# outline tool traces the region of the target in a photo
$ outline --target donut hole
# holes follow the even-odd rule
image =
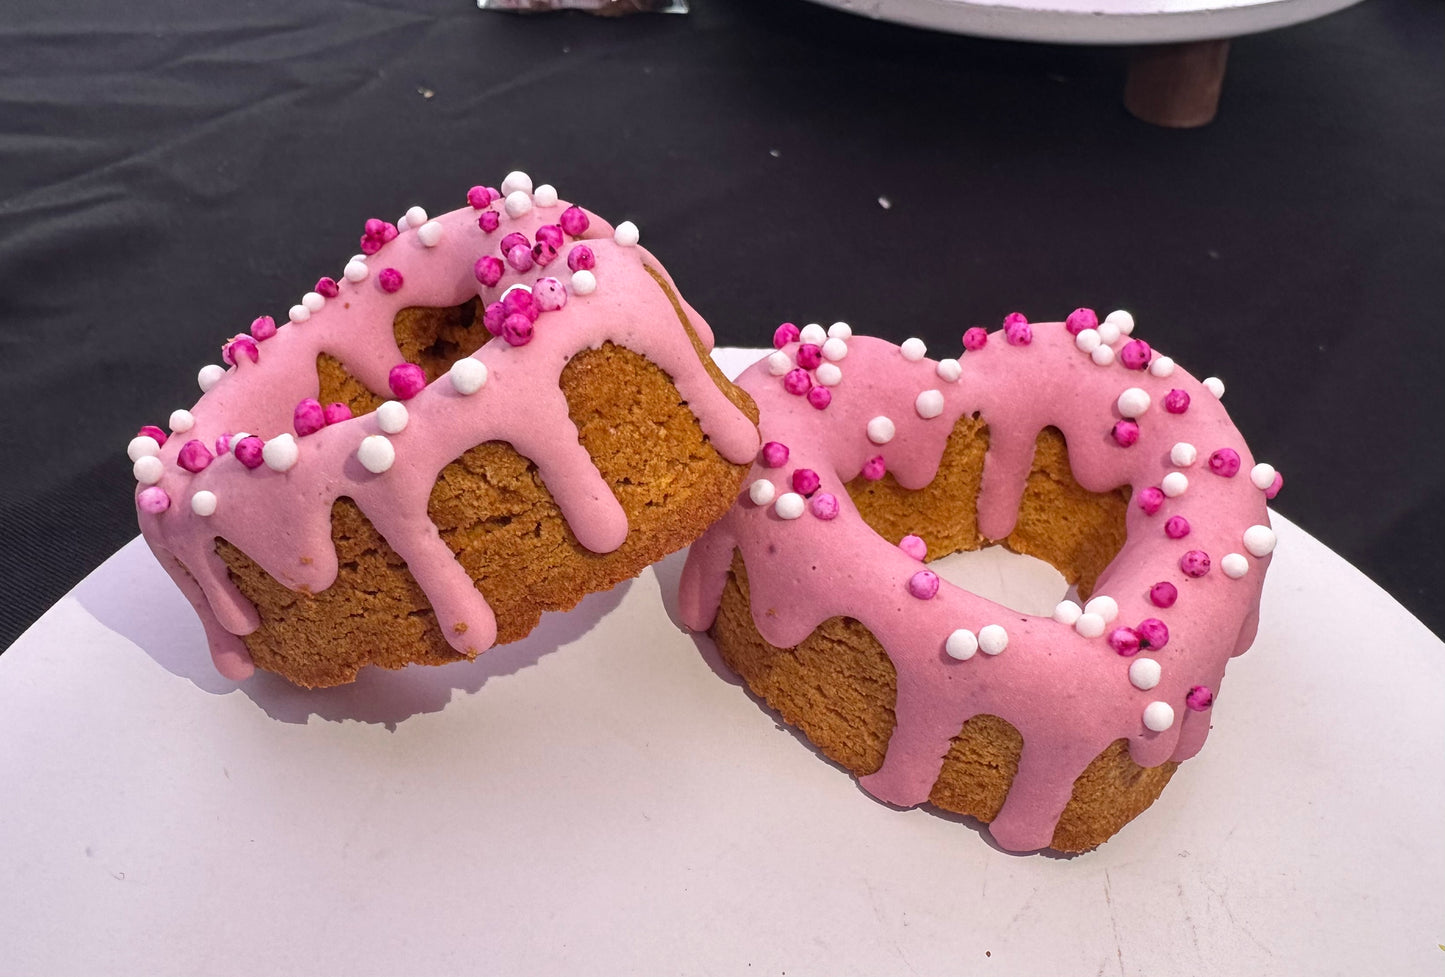
[[[1014,552],[1003,545],[992,545],[973,550],[957,551],[925,562],[943,581],[1021,613],[1048,617],[1060,601],[1074,590],[1055,566],[1039,558]]]

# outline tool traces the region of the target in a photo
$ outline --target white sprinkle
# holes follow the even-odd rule
[[[574,272],[571,277],[570,285],[573,293],[577,295],[587,295],[592,293],[596,290],[597,284],[594,274],[590,270],[583,269]]]
[[[1091,354],[1101,345],[1101,339],[1097,330],[1090,328],[1086,328],[1077,333],[1074,341],[1077,349],[1084,353]]]
[[[160,444],[152,437],[147,435],[138,435],[132,438],[127,447],[127,456],[134,462],[143,457],[159,455]]]
[[[356,254],[349,259],[349,263],[354,262],[365,263],[367,256],[363,254]]]
[[[914,337],[905,340],[901,345],[900,350],[904,358],[911,362],[916,362],[921,360],[925,357],[927,350],[926,344],[921,339]]]
[[[979,646],[978,639],[972,631],[967,629],[957,629],[950,634],[945,642],[945,651],[953,659],[963,661],[973,657]]]
[[[873,418],[867,423],[867,436],[872,443],[881,445],[886,444],[892,440],[896,433],[896,426],[890,418],[881,415]]]
[[[291,322],[296,323],[300,323],[304,322],[310,318],[312,312],[303,305],[298,304],[291,307],[288,312],[288,317]]]
[[[892,203],[888,197],[884,196],[879,196],[877,199],[878,204],[882,209],[887,210],[891,209]]]
[[[533,182],[530,176],[522,171],[511,171],[503,180],[500,191],[504,197],[515,191],[523,191],[530,194],[533,189]]]
[[[191,509],[198,516],[207,517],[212,515],[217,509],[217,498],[215,494],[206,490],[195,492],[191,499]]]
[[[1166,496],[1172,498],[1178,497],[1186,492],[1189,484],[1188,479],[1182,472],[1170,472],[1161,481],[1161,489]]]
[[[1197,460],[1197,449],[1192,444],[1185,442],[1178,442],[1172,448],[1170,454],[1171,463],[1178,467],[1191,467]]]
[[[358,461],[372,474],[382,474],[391,468],[395,460],[395,450],[389,439],[382,435],[372,435],[363,439],[356,453]]]
[[[504,301],[507,295],[518,290],[525,291],[529,293],[532,291],[531,287],[525,283],[517,282],[507,287],[502,294],[499,301]]]
[[[393,400],[385,402],[377,408],[376,415],[378,426],[382,432],[389,434],[399,433],[405,429],[409,421],[409,413],[405,405],[398,401]]]
[[[628,247],[637,245],[640,239],[640,232],[638,227],[633,221],[623,221],[614,228],[614,241],[621,246]]]
[[[920,416],[926,419],[931,419],[937,417],[943,412],[945,404],[942,392],[936,389],[929,389],[920,393],[915,400],[915,409]]]
[[[1154,376],[1158,378],[1166,378],[1171,376],[1175,370],[1175,362],[1169,356],[1158,356],[1149,363],[1149,372]]]
[[[1270,554],[1275,549],[1277,542],[1276,535],[1270,527],[1263,525],[1255,525],[1248,528],[1243,535],[1243,542],[1247,551],[1254,556],[1261,558]]]
[[[1008,636],[1006,630],[1001,625],[991,624],[980,629],[978,636],[979,648],[986,654],[992,656],[1002,653],[1008,645]]]
[[[207,392],[215,386],[225,375],[225,368],[215,364],[208,364],[200,369],[197,378],[199,386],[202,392]]]
[[[1252,468],[1250,474],[1250,480],[1255,487],[1263,491],[1271,487],[1277,474],[1276,469],[1268,463],[1259,463]]]
[[[1141,388],[1135,387],[1129,387],[1119,396],[1116,405],[1119,412],[1125,418],[1137,418],[1146,413],[1150,406],[1151,399],[1148,393]]]
[[[793,368],[793,360],[784,350],[776,350],[768,355],[768,366],[770,374],[774,376],[783,376]]]
[[[803,496],[796,493],[788,492],[779,496],[774,504],[774,510],[780,518],[788,520],[796,519],[803,515],[806,508],[806,502]]]
[[[1083,613],[1082,608],[1075,602],[1071,600],[1063,600],[1055,607],[1052,617],[1054,621],[1067,626],[1073,626]]]
[[[533,193],[534,200],[537,206],[550,208],[556,206],[558,199],[558,193],[555,187],[549,184],[544,184],[537,187]]]
[[[430,248],[434,247],[440,242],[443,232],[443,226],[439,221],[433,220],[425,223],[419,227],[417,232],[418,238],[424,246]]]
[[[1148,729],[1155,732],[1162,732],[1168,730],[1174,723],[1174,710],[1168,703],[1161,701],[1154,701],[1147,705],[1143,713],[1143,722]]]
[[[343,271],[343,275],[349,282],[358,283],[364,280],[369,275],[369,268],[364,262],[353,258],[345,267]]]
[[[800,342],[804,344],[809,344],[821,346],[825,343],[827,336],[826,332],[820,324],[816,323],[809,323],[800,330]]]
[[[819,365],[815,371],[815,376],[819,384],[829,387],[835,386],[842,381],[842,370],[835,364],[828,361]]]
[[[951,358],[947,358],[939,361],[936,367],[936,372],[939,377],[947,382],[957,382],[961,375],[961,366],[958,360]]]
[[[418,229],[428,222],[428,216],[425,209],[418,205],[414,205],[406,211],[404,217],[409,227]]]
[[[1228,553],[1221,560],[1221,568],[1225,575],[1232,579],[1239,579],[1246,575],[1249,569],[1248,559],[1243,554],[1235,553]]]
[[[326,300],[320,293],[312,291],[304,294],[300,303],[309,311],[313,313],[320,311],[324,307]]]
[[[190,411],[183,409],[177,409],[169,416],[169,427],[172,432],[179,433],[184,433],[189,431],[194,427],[195,421]]]
[[[1102,636],[1105,628],[1105,622],[1098,614],[1082,613],[1074,623],[1075,631],[1085,638],[1096,638]]]
[[[1109,366],[1115,361],[1115,354],[1112,347],[1102,344],[1091,351],[1091,358],[1096,365],[1101,366]]]
[[[822,345],[821,351],[824,358],[830,361],[837,362],[843,360],[848,354],[848,346],[845,340],[835,337],[829,337]]]
[[[504,206],[507,215],[512,218],[519,218],[531,211],[533,204],[532,198],[526,191],[516,190],[506,196]]]
[[[1098,595],[1089,600],[1084,607],[1085,614],[1093,614],[1099,616],[1105,624],[1112,622],[1118,615],[1119,611],[1118,604],[1112,597],[1105,595]]]
[[[1203,386],[1218,399],[1222,397],[1225,391],[1225,387],[1223,381],[1216,377],[1207,377],[1202,382]]]
[[[396,221],[396,226],[399,233],[405,231],[410,227],[405,214]]]
[[[231,436],[227,445],[227,452],[234,453],[234,449],[235,445],[246,438],[252,436],[247,432],[238,432]]]
[[[751,483],[749,487],[749,497],[754,504],[761,507],[767,506],[774,501],[776,494],[775,486],[769,479],[761,478]]]
[[[1128,672],[1129,679],[1132,685],[1141,690],[1149,690],[1155,687],[1160,680],[1162,669],[1157,661],[1147,658],[1138,658],[1131,663]]]
[[[827,335],[831,338],[838,338],[846,341],[852,337],[853,333],[850,324],[840,321],[832,324],[827,331]]]
[[[164,465],[157,455],[145,455],[135,460],[133,467],[133,474],[137,482],[146,485],[154,485],[160,480],[164,472]]]
[[[299,448],[295,439],[291,434],[285,433],[265,442],[262,451],[263,460],[267,467],[278,472],[287,472],[299,461]]]
[[[1104,322],[1113,324],[1117,329],[1120,335],[1126,336],[1131,334],[1135,326],[1135,320],[1130,312],[1123,310],[1116,310],[1106,315]]]
[[[458,360],[452,365],[448,372],[451,383],[458,393],[465,395],[475,394],[484,387],[488,379],[488,368],[485,363],[469,356]]]
[[[1111,346],[1121,337],[1121,331],[1117,323],[1111,322],[1107,320],[1096,327],[1102,344]]]

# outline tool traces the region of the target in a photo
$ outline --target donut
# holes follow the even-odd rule
[[[678,600],[685,625],[710,632],[724,659],[759,697],[881,801],[905,808],[927,803],[987,823],[994,841],[1009,851],[1083,851],[1099,845],[1152,803],[1181,761],[1200,751],[1227,661],[1250,647],[1256,633],[1260,592],[1275,541],[1266,506],[1283,477],[1254,459],[1220,403],[1221,382],[1197,380],[1132,335],[1133,317],[1079,309],[1063,323],[1032,323],[1014,313],[1000,330],[969,329],[959,358],[931,360],[917,338],[898,346],[835,326],[779,327],[773,352],[737,379],[759,405],[762,447],[739,501],[689,551]],[[1045,618],[1010,609],[939,579],[927,561],[996,543],[1054,564],[1078,594]]]
[[[366,664],[390,668],[464,660],[529,633],[545,610],[568,609],[589,592],[606,589],[689,542],[729,507],[757,450],[754,406],[709,360],[713,336],[627,221],[614,227],[515,172],[497,189],[473,187],[464,207],[434,218],[414,206],[396,224],[372,218],[339,278],[324,277],[291,309],[284,325],[264,315],[222,346],[222,360],[199,371],[200,400],[172,414],[166,428],[147,426],[131,441],[139,524],[147,543],[200,616],[217,670],[238,681],[262,667],[308,688],[350,682]]]

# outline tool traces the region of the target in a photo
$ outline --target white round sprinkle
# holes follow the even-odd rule
[[[961,366],[958,360],[951,358],[947,358],[938,362],[936,368],[936,372],[939,377],[947,382],[957,382],[961,375]]]
[[[1149,690],[1154,688],[1160,680],[1162,669],[1157,661],[1147,658],[1137,658],[1131,664],[1128,671],[1129,679],[1132,685],[1141,690]]]
[[[529,193],[521,190],[516,190],[506,196],[504,206],[507,216],[514,218],[519,218],[532,210],[533,202]]]
[[[313,313],[319,311],[324,307],[326,300],[320,293],[312,291],[304,294],[302,298],[301,303],[307,310]]]
[[[1275,549],[1277,542],[1277,536],[1270,527],[1262,525],[1255,525],[1248,528],[1243,535],[1243,542],[1247,551],[1255,557],[1263,557],[1269,555]]]
[[[1252,468],[1250,474],[1250,480],[1255,487],[1263,491],[1271,487],[1277,474],[1276,469],[1268,463],[1259,463]]]
[[[1192,444],[1185,442],[1178,442],[1172,448],[1170,454],[1171,463],[1178,467],[1191,467],[1197,460],[1197,450]]]
[[[398,232],[405,232],[410,226],[405,215],[404,215],[397,220],[396,225]]]
[[[227,445],[227,452],[232,454],[235,445],[246,438],[252,436],[247,432],[241,431],[232,435]]]
[[[169,427],[172,432],[179,433],[184,433],[189,431],[194,427],[195,421],[190,411],[183,409],[177,409],[169,416]]]
[[[822,345],[822,354],[825,359],[835,362],[843,360],[848,355],[848,346],[845,340],[835,337],[829,337]]]
[[[1077,333],[1074,341],[1077,349],[1085,353],[1092,354],[1101,344],[1101,340],[1097,330],[1090,328],[1086,328]]]
[[[1075,602],[1071,600],[1062,600],[1055,608],[1052,617],[1054,621],[1067,626],[1073,626],[1078,620],[1083,612],[1082,608]]]
[[[1112,347],[1102,344],[1091,351],[1091,358],[1096,365],[1101,366],[1109,366],[1115,361],[1115,354]]]
[[[476,393],[486,384],[489,370],[486,364],[469,356],[455,361],[447,373],[454,388],[463,395],[470,395]]]
[[[1222,558],[1220,563],[1221,569],[1228,578],[1239,579],[1246,575],[1249,569],[1248,559],[1243,555],[1238,553],[1229,553]]]
[[[555,187],[549,184],[544,184],[539,186],[534,190],[533,195],[535,203],[540,207],[552,207],[556,205],[558,201],[558,193]]]
[[[1147,705],[1143,713],[1143,722],[1148,729],[1155,732],[1162,732],[1167,730],[1174,724],[1174,710],[1168,703],[1161,701],[1154,701]]]
[[[1008,645],[1008,636],[1006,630],[1000,625],[992,624],[984,627],[978,632],[978,641],[979,647],[985,654],[993,656],[1002,653]]]
[[[774,504],[774,510],[779,517],[788,520],[796,519],[803,515],[806,508],[806,501],[802,495],[796,493],[788,492],[779,496]]]
[[[1186,492],[1189,484],[1188,479],[1182,472],[1170,472],[1161,481],[1161,489],[1166,496],[1172,498],[1178,497]]]
[[[1116,310],[1106,315],[1104,322],[1113,324],[1118,330],[1121,335],[1130,335],[1135,328],[1135,321],[1131,313],[1125,310]]]
[[[297,462],[299,458],[299,448],[295,439],[291,434],[285,433],[265,442],[262,452],[263,460],[267,467],[278,472],[285,472],[290,470]]]
[[[1149,363],[1149,372],[1154,376],[1158,378],[1166,378],[1171,376],[1175,370],[1175,362],[1169,356],[1158,356]]]
[[[420,225],[417,232],[418,238],[424,246],[429,248],[434,247],[440,242],[443,232],[443,226],[439,221],[433,220]]]
[[[355,254],[349,260],[349,262],[355,262],[364,264],[367,256],[363,254]]]
[[[809,344],[821,346],[825,344],[827,337],[826,332],[820,324],[815,323],[811,323],[804,326],[800,332],[800,342],[803,344]]]
[[[590,271],[583,269],[573,273],[571,279],[571,290],[578,295],[588,295],[595,291],[597,284],[594,274]]]
[[[364,280],[369,273],[368,266],[362,261],[353,258],[345,267],[343,271],[343,275],[347,281],[354,283],[358,283]]]
[[[288,318],[290,322],[297,323],[304,322],[309,319],[311,315],[311,311],[301,304],[297,304],[292,306],[288,311]]]
[[[143,457],[159,455],[160,444],[153,437],[146,435],[138,435],[129,442],[127,449],[127,456],[134,462]]]
[[[631,221],[623,221],[614,228],[614,241],[619,245],[628,247],[637,245],[640,239],[640,232],[636,224]]]
[[[1119,339],[1122,333],[1117,323],[1111,322],[1106,320],[1097,327],[1102,345],[1111,345]]]
[[[357,451],[357,460],[372,474],[380,474],[389,470],[395,462],[395,450],[389,439],[382,435],[372,435],[363,439]]]
[[[1105,624],[1112,622],[1118,615],[1119,611],[1118,604],[1112,597],[1105,595],[1098,595],[1089,600],[1084,607],[1085,614],[1093,614],[1099,616]]]
[[[827,335],[831,338],[836,338],[846,340],[852,337],[853,332],[850,325],[845,322],[840,321],[832,324],[827,331]]]
[[[164,472],[164,465],[157,455],[145,455],[135,460],[133,467],[133,474],[137,482],[146,485],[154,485],[160,480]]]
[[[414,205],[406,211],[404,216],[409,227],[418,229],[428,222],[428,216],[425,209],[418,205]]]
[[[1119,412],[1124,418],[1137,418],[1146,413],[1150,406],[1151,399],[1148,393],[1141,388],[1135,387],[1129,387],[1119,396],[1116,405]]]
[[[894,422],[886,416],[876,416],[867,423],[867,436],[872,443],[881,445],[890,442],[896,434],[896,428]]]
[[[214,364],[208,364],[200,369],[197,378],[199,386],[202,392],[207,392],[223,378],[226,372],[224,367]]]
[[[912,362],[920,361],[925,357],[927,350],[926,344],[921,339],[914,337],[905,340],[901,345],[900,349],[904,358]]]
[[[763,478],[754,481],[749,487],[749,497],[754,504],[761,507],[769,505],[774,501],[776,494],[775,486],[769,479]]]
[[[1082,613],[1074,623],[1075,631],[1085,638],[1095,638],[1103,635],[1105,627],[1105,621],[1098,614]]]
[[[533,182],[531,177],[523,171],[511,171],[503,180],[500,191],[504,197],[517,190],[531,193],[533,189]]]
[[[1225,391],[1225,387],[1223,381],[1216,377],[1207,377],[1202,382],[1203,386],[1212,394],[1217,398],[1222,398]]]
[[[920,416],[926,419],[931,419],[937,417],[943,412],[945,404],[942,392],[936,389],[929,389],[920,393],[915,400],[915,409]]]
[[[530,286],[524,283],[518,282],[507,287],[503,292],[501,296],[501,300],[505,300],[506,296],[514,291],[522,290],[530,293],[532,290]]]
[[[405,429],[409,421],[409,414],[405,405],[398,401],[393,400],[385,402],[377,408],[376,415],[378,426],[383,433],[392,434],[399,433]]]
[[[815,371],[815,376],[819,384],[829,387],[835,386],[842,381],[842,370],[835,364],[828,361],[819,365]]]
[[[967,629],[957,629],[950,634],[945,642],[945,651],[953,659],[963,661],[973,657],[979,646],[978,639],[972,631]]]
[[[191,499],[191,509],[196,515],[207,517],[215,513],[217,506],[217,497],[210,491],[203,490],[195,493]]]
[[[770,374],[774,376],[781,376],[789,372],[793,367],[793,361],[787,353],[781,350],[776,350],[768,355],[768,366]]]

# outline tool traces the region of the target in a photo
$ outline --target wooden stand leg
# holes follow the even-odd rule
[[[1164,127],[1191,128],[1205,125],[1215,117],[1229,50],[1229,39],[1149,46],[1136,49],[1132,56],[1124,96],[1125,107],[1140,120]]]

